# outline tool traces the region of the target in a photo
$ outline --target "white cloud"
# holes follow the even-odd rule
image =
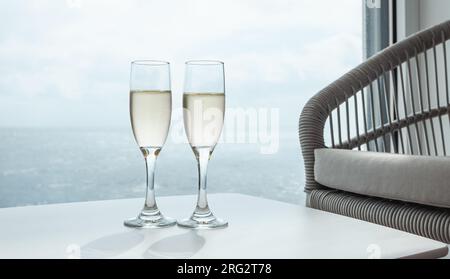
[[[270,96],[271,92],[260,92],[265,84],[283,84],[285,88],[297,86],[299,81],[307,83],[313,80],[325,84],[359,61],[361,45],[361,1],[354,0],[338,1],[329,0],[235,1],[202,0],[186,1],[147,1],[91,0],[64,1],[34,0],[30,1],[1,1],[0,6],[2,21],[0,29],[0,103],[4,106],[16,104],[20,98],[22,105],[16,109],[25,112],[39,102],[47,108],[46,100],[66,100],[60,104],[69,107],[71,100],[93,103],[98,102],[104,106],[121,107],[128,85],[129,62],[134,59],[149,58],[169,60],[173,63],[173,90],[178,94],[182,91],[183,63],[186,59],[213,58],[225,60],[227,69],[227,81],[234,90],[251,90],[258,85],[259,94]],[[89,118],[95,116],[96,111],[78,111],[74,107],[67,110],[81,116],[69,118],[81,125],[90,123]],[[53,121],[47,121],[45,117],[39,118],[39,123],[18,123],[0,113],[1,125],[45,125]],[[127,106],[119,113],[110,109],[109,119],[122,118]],[[65,122],[65,117],[59,117],[62,125],[75,124]],[[23,105],[23,99],[29,102]]]
[[[330,37],[326,37],[320,40],[304,44],[300,49],[278,50],[269,50],[262,53],[244,53],[237,56],[230,56],[227,60],[231,65],[235,65],[234,69],[228,75],[231,79],[243,82],[247,81],[254,82],[261,80],[270,83],[289,83],[291,78],[295,78],[301,81],[305,81],[309,79],[325,82],[336,78],[360,61],[362,53],[360,37],[353,35],[340,34]]]

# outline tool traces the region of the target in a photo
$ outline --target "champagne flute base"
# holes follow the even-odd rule
[[[153,214],[147,214],[143,211],[138,217],[124,221],[124,225],[128,227],[135,228],[163,228],[172,226],[176,225],[176,221],[175,219],[163,216],[161,213]]]
[[[193,229],[216,229],[225,228],[228,226],[228,222],[222,219],[218,218],[216,218],[211,212],[209,215],[205,216],[199,216],[198,214],[194,213],[190,218],[179,221],[177,223],[179,227]]]

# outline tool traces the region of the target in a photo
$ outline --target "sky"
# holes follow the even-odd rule
[[[17,0],[0,2],[0,112],[0,126],[30,127],[115,126],[129,126],[128,98],[130,61],[140,59],[157,59],[172,62],[172,87],[175,108],[181,105],[184,61],[194,59],[212,59],[225,61],[228,107],[275,107],[280,109],[282,122],[290,127],[297,124],[302,105],[315,93],[362,61],[362,9],[360,0],[284,0],[276,1],[256,0],[221,1],[213,0],[174,0],[158,1],[131,0],[127,1],[111,0]]]

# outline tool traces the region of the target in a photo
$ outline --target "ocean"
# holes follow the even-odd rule
[[[71,202],[145,197],[145,167],[143,158],[135,142],[130,128],[0,128],[0,207],[9,207]],[[305,196],[303,192],[304,178],[302,161],[297,132],[294,130],[289,133],[281,133],[278,153],[270,154],[261,154],[259,144],[241,144],[221,143],[217,145],[209,165],[208,176],[208,193],[240,193],[297,204],[303,203]],[[188,144],[181,143],[176,144],[168,140],[157,161],[156,178],[156,192],[158,196],[196,194],[197,190],[197,167],[193,153]]]

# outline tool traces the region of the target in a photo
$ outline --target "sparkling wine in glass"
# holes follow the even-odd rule
[[[130,114],[133,133],[136,141],[145,159],[147,176],[146,181],[146,195],[144,207],[136,218],[130,219],[124,222],[125,226],[140,228],[154,228],[171,226],[176,224],[176,220],[163,216],[158,207],[155,198],[154,182],[155,162],[166,140],[170,126],[171,116],[171,106],[172,102],[170,80],[170,63],[162,61],[134,61],[131,65],[130,92]]]
[[[214,216],[209,207],[207,200],[207,166],[216,145],[220,137],[224,121],[225,103],[225,95],[224,64],[219,61],[202,61],[190,61],[186,63],[185,82],[183,100],[183,108],[184,124],[187,137],[198,162],[198,170],[199,176],[197,206],[190,218],[178,222],[178,226],[190,228],[223,228],[227,226],[227,222]]]

